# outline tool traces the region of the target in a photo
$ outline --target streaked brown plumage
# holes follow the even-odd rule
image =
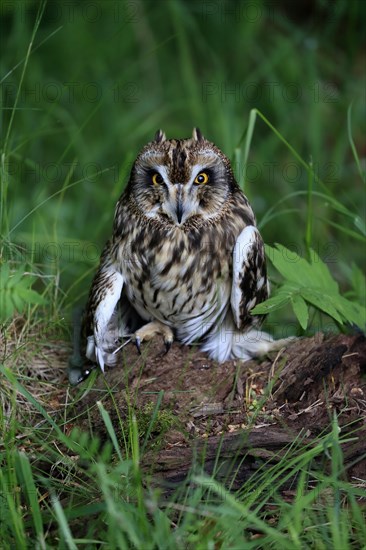
[[[168,348],[174,337],[187,344],[199,341],[210,356],[220,361],[233,357],[245,359],[264,352],[275,345],[272,339],[258,329],[260,318],[250,315],[251,308],[268,297],[268,289],[263,242],[255,224],[255,218],[248,201],[236,183],[229,160],[214,144],[207,141],[196,128],[191,139],[179,140],[167,140],[161,131],[157,132],[155,140],[147,144],[139,154],[133,166],[128,184],[116,207],[112,238],[107,243],[102,254],[100,265],[92,284],[87,310],[87,357],[98,362],[103,370],[104,364],[112,366],[118,363],[119,354],[114,352],[123,338],[132,333],[137,345],[161,332]]]

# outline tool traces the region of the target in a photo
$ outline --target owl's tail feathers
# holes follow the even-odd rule
[[[211,358],[220,362],[237,358],[245,361],[262,356],[271,351],[275,351],[290,344],[294,339],[294,337],[290,337],[274,340],[272,336],[258,328],[252,328],[245,332],[237,330],[231,323],[224,322],[219,329],[211,333],[204,342],[201,349],[207,352]]]
[[[275,340],[269,334],[258,329],[253,329],[243,334],[241,334],[238,340],[234,340],[231,352],[232,356],[231,358],[236,358],[246,360],[262,356],[270,352],[279,350],[289,345],[296,337],[289,337]]]

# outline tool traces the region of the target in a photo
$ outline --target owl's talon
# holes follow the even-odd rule
[[[142,356],[141,347],[141,341],[140,337],[136,336],[135,339],[135,343],[137,350],[140,356],[141,354]]]
[[[172,341],[168,340],[170,341],[166,341],[164,342],[165,344],[165,351],[164,355],[167,355],[170,350],[172,346]]]
[[[165,351],[164,356],[170,349],[174,339],[174,335],[170,327],[164,324],[159,321],[152,321],[144,325],[136,332],[132,338],[135,344],[140,355],[141,355],[141,343],[150,341],[157,335],[162,335],[165,346]]]
[[[105,373],[105,371],[104,367],[105,363],[104,359],[103,352],[99,347],[96,347],[96,353],[97,365],[98,363],[103,374]]]

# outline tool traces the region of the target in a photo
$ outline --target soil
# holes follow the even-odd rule
[[[104,375],[95,368],[89,378],[75,387],[69,386],[67,366],[72,344],[36,333],[28,346],[18,346],[17,340],[24,324],[19,319],[0,342],[1,362],[20,378],[22,385],[67,433],[75,427],[98,434],[101,440],[108,438],[106,427],[96,403],[100,400],[109,414],[123,449],[122,429],[129,429],[132,410],[136,417],[140,441],[144,448],[141,459],[143,468],[161,485],[173,487],[185,479],[192,467],[199,466],[209,473],[215,469],[218,479],[224,482],[230,479],[231,487],[239,486],[265,463],[275,464],[290,446],[298,448],[317,443],[319,436],[332,432],[332,419],[336,416],[341,433],[346,478],[355,483],[366,479],[366,339],[364,335],[325,335],[320,333],[311,338],[296,339],[286,348],[259,361],[229,361],[222,364],[212,361],[196,348],[174,343],[167,355],[160,339],[142,346],[142,356],[131,343],[124,348],[120,366],[106,370]],[[32,426],[45,422],[41,412],[31,404],[25,394],[17,392],[17,412],[24,430],[16,436],[25,442]],[[0,381],[0,389],[5,400],[10,391],[4,376]],[[329,462],[318,465],[323,472]]]
[[[86,381],[71,391],[77,393],[84,384],[88,389],[77,403],[78,419],[71,422],[86,429],[92,424],[94,432],[105,438],[106,428],[95,402],[102,399],[118,432],[119,422],[128,422],[131,405],[136,414],[139,428],[146,434],[155,409],[159,411],[156,422],[150,433],[151,449],[143,456],[143,466],[157,478],[173,485],[185,479],[194,462],[203,464],[207,473],[217,466],[218,454],[220,458],[220,475],[226,479],[229,471],[235,471],[235,485],[239,486],[265,461],[276,462],[288,446],[295,441],[300,445],[311,444],[317,436],[331,431],[332,419],[336,414],[342,437],[352,433],[352,440],[343,444],[346,477],[350,479],[366,479],[366,338],[362,335],[338,335],[326,336],[320,333],[311,338],[297,339],[285,349],[261,361],[228,361],[222,364],[209,360],[206,355],[195,348],[174,344],[168,354],[164,355],[163,344],[159,341],[145,345],[140,356],[132,344],[124,347],[122,365],[99,374],[92,385]],[[163,435],[158,433],[164,423]],[[87,415],[80,415],[80,411],[87,411]]]

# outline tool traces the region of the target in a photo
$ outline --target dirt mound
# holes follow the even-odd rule
[[[158,341],[145,346],[141,357],[132,344],[125,347],[122,366],[107,370],[104,376],[100,374],[93,385],[78,403],[78,407],[87,410],[88,414],[76,422],[86,428],[91,421],[94,431],[102,435],[107,431],[94,402],[101,399],[116,425],[128,417],[131,408],[136,411],[139,429],[147,431],[150,419],[156,414],[156,421],[151,433],[154,449],[145,456],[144,461],[155,473],[159,471],[165,480],[176,481],[184,478],[191,466],[193,457],[204,453],[205,466],[208,472],[213,466],[220,448],[220,458],[235,457],[235,463],[241,466],[236,479],[239,483],[254,471],[256,458],[271,459],[280,456],[279,451],[300,436],[307,443],[328,428],[335,413],[342,430],[356,433],[355,440],[344,445],[345,459],[351,465],[349,476],[366,477],[366,461],[361,459],[366,453],[365,421],[366,417],[366,340],[364,336],[339,335],[327,337],[318,334],[312,338],[296,340],[286,349],[260,362],[228,361],[222,365],[210,360],[196,348],[174,344],[168,355],[164,355],[162,343]],[[160,429],[164,431],[163,439],[157,436]]]

